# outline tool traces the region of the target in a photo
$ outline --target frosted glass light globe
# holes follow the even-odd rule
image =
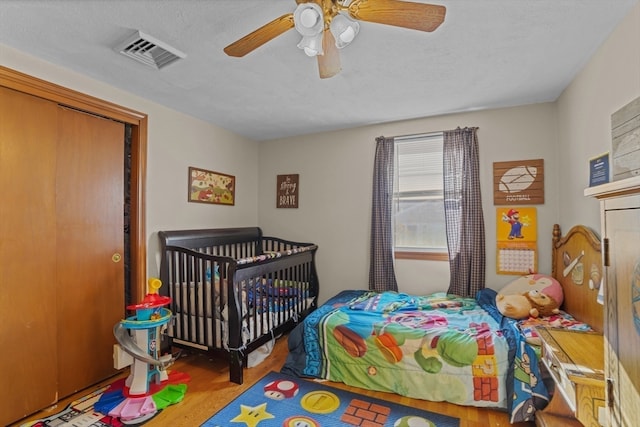
[[[319,17],[317,13],[314,9],[309,8],[304,10],[300,15],[300,21],[301,25],[307,28],[313,28],[317,24]]]

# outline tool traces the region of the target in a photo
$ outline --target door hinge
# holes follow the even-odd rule
[[[607,398],[607,407],[609,408],[613,408],[614,404],[614,398],[613,393],[614,395],[614,384],[612,379],[607,377],[606,381],[607,385],[606,400]]]
[[[609,257],[609,238],[603,238],[603,263],[605,267],[609,267],[610,266]]]

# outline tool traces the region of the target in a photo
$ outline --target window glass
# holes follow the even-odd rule
[[[433,252],[447,252],[443,195],[443,134],[439,132],[409,137],[396,138],[394,154],[395,158],[394,197],[394,238],[396,251]]]

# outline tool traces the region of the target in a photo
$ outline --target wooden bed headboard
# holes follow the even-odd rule
[[[585,322],[597,331],[603,332],[603,306],[596,301],[599,288],[602,284],[603,270],[600,238],[594,231],[587,227],[580,225],[574,226],[562,237],[559,224],[554,224],[552,246],[552,274],[562,285],[564,293],[564,301],[561,308],[579,320]]]

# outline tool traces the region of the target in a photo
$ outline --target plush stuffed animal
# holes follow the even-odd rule
[[[525,319],[529,317],[549,316],[559,313],[559,306],[553,298],[537,290],[532,290],[521,294],[506,295],[498,294],[496,297],[496,304],[500,312],[505,316],[516,319]]]
[[[561,285],[553,277],[538,274],[534,274],[519,278],[504,287],[496,296],[496,305],[501,314],[507,317],[518,319],[525,319],[529,317],[533,317],[548,316],[559,313],[559,308],[563,300],[563,295]]]

